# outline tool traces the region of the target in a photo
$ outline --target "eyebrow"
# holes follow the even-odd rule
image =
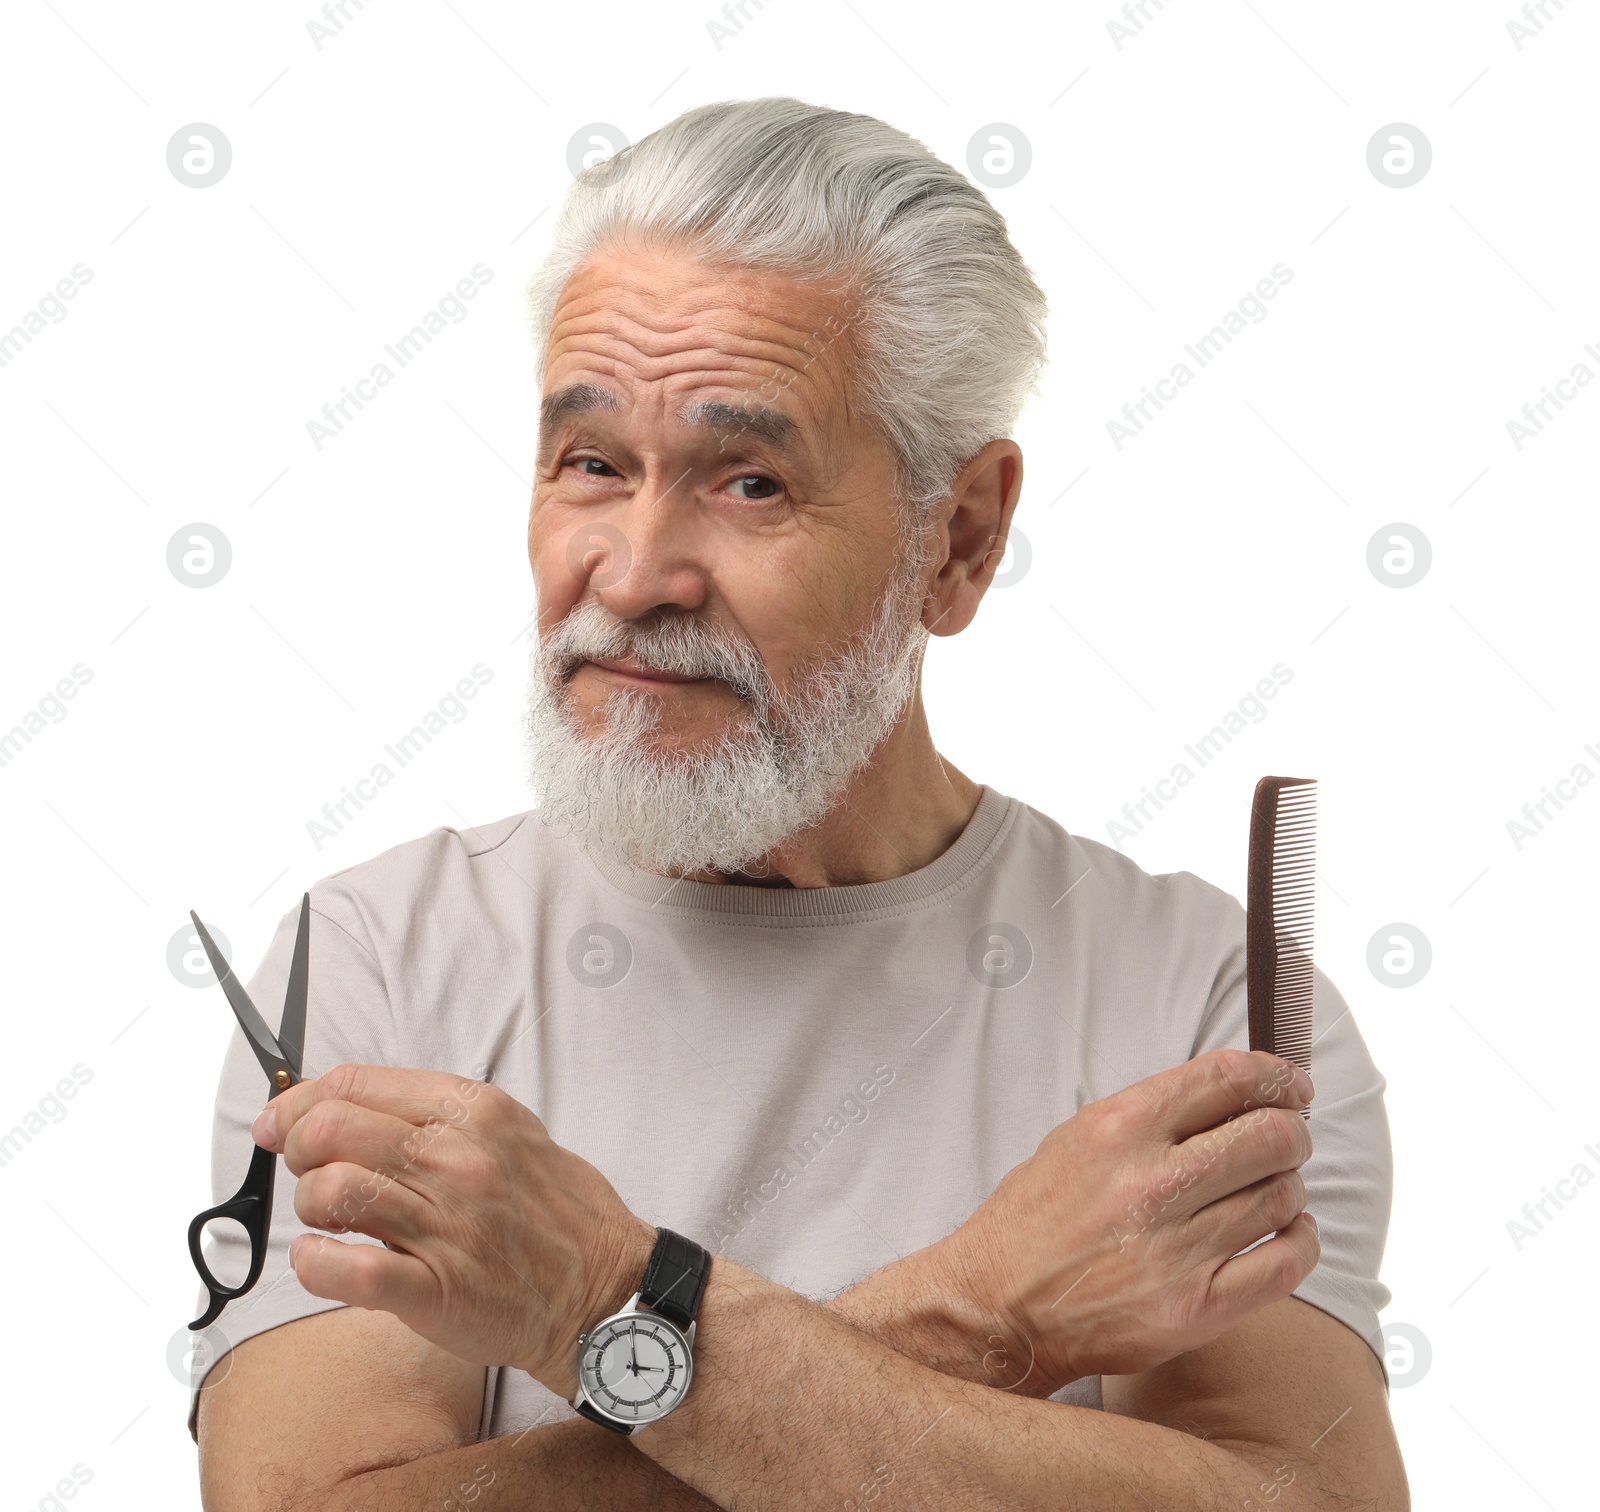
[[[792,448],[799,439],[799,428],[789,416],[774,408],[716,400],[701,400],[684,405],[676,414],[680,423],[709,431],[753,436],[782,448]],[[541,433],[548,437],[562,421],[598,409],[616,413],[621,407],[618,397],[609,390],[591,382],[577,382],[547,395],[540,406]]]
[[[798,427],[792,419],[781,411],[765,406],[752,406],[722,401],[698,401],[685,406],[678,413],[678,419],[685,424],[715,431],[730,431],[737,435],[748,434],[783,448],[791,447],[799,438]]]
[[[564,419],[595,409],[616,410],[620,407],[615,395],[595,383],[579,382],[560,389],[546,396],[541,405],[541,431],[548,434]]]

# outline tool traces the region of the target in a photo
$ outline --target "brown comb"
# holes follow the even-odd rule
[[[1253,799],[1248,868],[1247,919],[1247,990],[1250,1049],[1272,1052],[1309,1072],[1313,1034],[1313,953],[1316,780],[1269,776],[1258,781]]]

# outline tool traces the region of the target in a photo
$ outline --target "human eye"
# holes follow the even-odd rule
[[[619,476],[616,470],[600,458],[591,456],[568,458],[568,465],[575,467],[582,475],[594,477],[610,477]]]
[[[752,502],[768,500],[775,497],[781,490],[776,480],[760,474],[738,476],[729,483],[728,488],[735,496]],[[741,491],[749,488],[755,491]]]

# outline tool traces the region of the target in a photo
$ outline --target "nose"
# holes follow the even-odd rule
[[[674,482],[651,479],[624,503],[606,511],[605,518],[579,527],[568,555],[578,555],[578,572],[607,609],[621,619],[639,619],[659,609],[700,610],[709,597],[709,575],[698,551],[698,533],[687,471]]]

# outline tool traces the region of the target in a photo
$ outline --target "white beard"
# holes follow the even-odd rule
[[[584,600],[532,646],[524,727],[527,776],[545,823],[636,868],[657,875],[754,871],[772,850],[825,818],[892,729],[917,690],[928,633],[921,621],[920,565],[913,550],[903,562],[871,625],[814,665],[798,669],[792,691],[779,692],[751,642],[729,629],[680,613],[638,621],[620,620],[594,598]],[[743,701],[723,732],[691,751],[666,752],[650,737],[660,723],[663,698],[643,688],[619,687],[606,697],[603,733],[587,739],[573,718],[567,677],[584,660],[630,656],[646,668],[725,680]]]

